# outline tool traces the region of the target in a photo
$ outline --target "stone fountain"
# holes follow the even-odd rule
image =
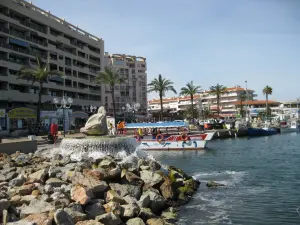
[[[126,137],[117,137],[112,135],[108,135],[109,132],[108,125],[111,122],[107,117],[106,111],[103,106],[98,109],[98,112],[90,117],[83,128],[79,131],[87,136],[86,137],[77,139],[78,138],[67,138],[63,139],[60,145],[60,149],[63,151],[64,155],[76,155],[76,158],[89,157],[95,158],[96,157],[100,157],[103,155],[116,155],[123,151],[127,155],[131,154],[136,150],[137,144],[134,138]]]

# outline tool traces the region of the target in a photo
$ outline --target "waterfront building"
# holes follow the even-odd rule
[[[104,56],[104,65],[110,68],[114,67],[115,70],[126,80],[125,82],[115,86],[115,94],[116,112],[117,116],[122,118],[125,117],[128,119],[143,117],[145,117],[147,113],[147,69],[146,58],[138,56],[129,55],[123,54],[110,54],[106,52]],[[105,85],[104,90],[104,105],[109,113],[113,113],[113,106],[112,102],[110,89],[109,85]],[[137,107],[133,107],[136,105]]]
[[[221,95],[220,100],[220,116],[226,117],[230,117],[235,115],[238,111],[236,107],[235,102],[239,101],[239,95],[247,90],[239,86],[234,86],[236,87],[227,88],[227,93]],[[190,96],[178,96],[180,97],[166,98],[163,99],[163,107],[165,115],[165,120],[173,119],[177,118],[187,107],[191,106],[191,101]],[[194,96],[194,101],[195,107],[197,106],[203,109],[209,109],[213,113],[217,113],[217,99],[215,94],[212,94],[208,89]],[[148,102],[148,109],[149,113],[153,115],[154,117],[158,117],[160,110],[160,99],[153,99]],[[252,100],[257,96],[254,92],[256,91],[248,89],[248,99]]]
[[[11,128],[9,125],[7,115],[10,109],[19,107],[35,109],[37,101],[38,85],[30,87],[30,83],[25,80],[18,80],[16,76],[21,67],[26,66],[33,67],[37,65],[36,57],[38,56],[45,62],[49,61],[50,70],[58,70],[64,73],[66,77],[63,79],[57,79],[49,78],[49,82],[45,83],[42,92],[42,111],[47,111],[56,110],[55,106],[51,103],[54,97],[71,97],[73,100],[72,108],[73,112],[81,111],[82,107],[99,106],[103,104],[103,89],[100,85],[96,85],[94,81],[96,74],[104,68],[104,41],[81,29],[77,26],[73,25],[58,17],[24,0],[1,0],[0,5],[0,116],[0,126],[2,131],[10,129],[14,126],[21,129],[27,126],[27,115],[32,117],[31,113],[27,114],[23,112],[23,118],[11,118]]]

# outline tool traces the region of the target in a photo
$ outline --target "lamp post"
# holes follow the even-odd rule
[[[53,99],[53,103],[54,103],[57,109],[63,109],[63,124],[64,138],[65,136],[65,109],[69,109],[71,106],[73,102],[73,99],[69,97],[70,98],[65,99],[64,95],[62,99],[55,98]]]
[[[123,113],[123,118],[125,122],[125,114],[126,110],[125,112],[126,109],[123,105],[122,109]]]
[[[135,120],[135,113],[139,110],[140,106],[140,103],[135,103],[131,104],[127,103],[126,106],[126,107],[128,111],[131,110],[133,114],[133,120]]]

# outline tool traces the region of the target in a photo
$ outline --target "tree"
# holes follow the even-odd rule
[[[190,118],[197,117],[198,119],[199,115],[199,110],[194,108],[193,106],[188,106],[184,112],[185,113],[183,113],[186,118]]]
[[[148,85],[148,92],[156,92],[159,94],[161,110],[160,115],[162,121],[163,119],[163,103],[162,99],[165,93],[165,92],[170,91],[174,92],[176,95],[177,93],[173,86],[173,82],[168,79],[164,78],[163,79],[161,74],[159,74],[158,78],[153,79]]]
[[[247,99],[247,95],[246,91],[241,91],[243,92],[240,92],[238,97],[240,101],[240,106],[241,110],[240,115],[241,113],[241,117],[243,117],[243,102]]]
[[[59,76],[63,76],[63,73],[59,71],[53,70],[51,71],[49,68],[49,62],[44,63],[40,57],[36,57],[37,63],[37,67],[32,68],[27,66],[21,68],[17,75],[18,75],[18,79],[25,79],[32,82],[31,87],[37,82],[39,85],[37,108],[36,112],[37,114],[37,121],[36,126],[38,127],[40,124],[40,113],[42,93],[43,84],[48,82],[48,78],[54,75]]]
[[[268,108],[269,110],[268,103],[268,96],[271,95],[272,95],[273,89],[272,91],[272,87],[271,87],[267,85],[267,87],[266,85],[263,89],[263,93],[266,97],[266,116],[268,116],[269,112],[269,111]]]
[[[126,79],[122,77],[117,69],[105,67],[105,70],[97,75],[95,79],[95,82],[99,84],[104,84],[109,85],[110,90],[113,104],[113,116],[116,120],[116,114],[115,97],[114,95],[115,85],[125,82]]]
[[[199,86],[195,86],[193,83],[193,81],[189,82],[188,82],[185,87],[182,87],[181,90],[180,95],[189,96],[190,96],[191,100],[191,108],[193,109],[194,107],[194,102],[193,104],[194,96],[194,95],[201,91],[201,87]],[[194,110],[192,110],[191,109],[192,114],[191,116],[193,122],[196,115],[194,114]]]
[[[224,86],[219,84],[218,82],[216,86],[212,86],[210,87],[210,91],[211,93],[216,95],[217,99],[217,113],[219,116],[220,112],[220,99],[221,95],[225,94],[226,92],[227,94],[227,87]]]

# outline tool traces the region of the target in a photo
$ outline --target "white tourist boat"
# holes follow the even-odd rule
[[[213,138],[214,132],[199,134],[187,134],[189,133],[186,122],[165,122],[163,123],[134,123],[126,124],[126,129],[134,129],[135,133],[134,137],[135,137],[138,143],[140,143],[140,148],[144,150],[158,150],[162,151],[167,150],[202,150],[206,148],[207,142]],[[157,129],[157,133],[153,133],[153,129]],[[172,134],[175,132],[180,134]]]
[[[300,125],[298,121],[294,120],[295,121],[291,121],[290,125],[286,124],[282,124],[280,128],[281,128],[281,133],[284,133],[295,132],[299,131]]]

